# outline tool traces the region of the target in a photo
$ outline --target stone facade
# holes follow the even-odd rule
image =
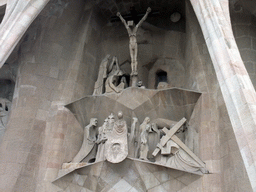
[[[3,16],[0,28],[0,95],[8,103],[8,117],[0,131],[0,191],[39,191],[150,191],[177,191],[181,192],[196,191],[238,191],[256,191],[256,154],[255,109],[256,100],[254,88],[256,84],[256,22],[254,6],[245,0],[233,1],[224,0],[156,1],[125,1],[43,0],[11,0],[0,2],[0,21]],[[159,127],[163,125],[172,128],[171,122],[177,123],[182,117],[186,117],[189,125],[183,136],[176,134],[195,156],[205,163],[206,168],[210,173],[197,174],[164,166],[130,155],[129,136],[126,144],[129,148],[125,159],[117,163],[106,160],[91,164],[87,161],[72,162],[83,144],[84,136],[84,129],[90,122],[90,118],[97,118],[99,126],[103,125],[104,119],[112,113],[117,114],[119,110],[123,112],[121,120],[126,122],[126,133],[131,134],[132,119],[136,117],[140,126],[146,116]],[[109,93],[92,96],[102,59],[108,54],[117,57],[122,75],[126,78],[128,86],[131,72],[129,46],[129,38],[125,26],[115,18],[117,11],[125,17],[133,4],[139,13],[145,14],[147,7],[151,7],[152,13],[137,31],[138,55],[138,75],[136,81],[141,79],[143,86],[127,88],[119,93]],[[170,20],[171,13],[181,13],[181,19],[176,22]]]

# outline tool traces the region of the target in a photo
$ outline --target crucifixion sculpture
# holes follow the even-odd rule
[[[117,14],[117,15],[121,20],[124,24],[128,32],[129,37],[130,41],[129,40],[129,45],[131,60],[131,65],[132,71],[131,76],[136,75],[138,75],[137,66],[138,65],[137,58],[138,49],[137,46],[137,38],[136,40],[137,31],[140,26],[146,19],[148,15],[151,11],[151,9],[149,6],[148,8],[145,15],[144,16],[135,27],[134,21],[129,21],[127,23],[120,13],[119,11]]]

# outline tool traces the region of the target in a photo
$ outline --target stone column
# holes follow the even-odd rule
[[[49,1],[50,0],[8,0],[6,10],[6,12],[2,22],[0,26],[0,69],[4,63],[7,59],[19,41],[30,25],[45,6]]]
[[[250,79],[243,62],[236,44],[231,27],[230,20],[225,13],[229,13],[228,5],[228,0],[190,0],[199,22],[212,60],[224,99],[236,138],[244,163],[253,191],[256,191],[256,152],[255,148],[256,144],[256,97],[255,90]]]

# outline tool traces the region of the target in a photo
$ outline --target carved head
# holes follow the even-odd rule
[[[108,118],[110,119],[114,119],[114,117],[113,113],[111,113]]]
[[[138,87],[140,87],[144,84],[143,83],[140,79],[137,84]]]
[[[122,119],[123,118],[123,114],[122,111],[119,111],[117,117],[118,115],[118,119]]]
[[[150,123],[150,119],[151,118],[147,117],[144,119],[144,123],[146,123],[146,124]]]
[[[97,118],[91,118],[90,120],[90,124],[94,126],[97,126],[98,120]]]
[[[131,21],[127,21],[129,22],[127,23],[129,27],[133,27],[134,25],[134,21],[132,19]]]
[[[105,58],[108,59],[110,59],[111,58],[110,54],[107,54]]]

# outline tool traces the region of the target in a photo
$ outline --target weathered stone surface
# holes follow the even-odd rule
[[[4,50],[0,51],[5,61],[16,45],[16,47],[0,71],[0,84],[12,81],[11,87],[15,88],[14,95],[8,95],[8,90],[1,86],[1,96],[12,100],[13,104],[0,149],[0,191],[116,191],[122,185],[131,191],[224,191],[253,191],[250,179],[254,171],[248,175],[247,162],[253,164],[246,146],[255,151],[252,143],[246,142],[254,139],[253,124],[252,107],[247,114],[246,108],[238,108],[254,101],[254,93],[241,88],[240,85],[249,85],[249,77],[244,81],[245,72],[241,68],[240,54],[254,86],[256,85],[255,48],[256,27],[255,12],[255,2],[243,0],[236,1],[218,0],[191,1],[194,6],[203,6],[203,10],[192,9],[190,2],[165,0],[159,1],[109,1],[100,0],[91,2],[80,0],[74,1],[68,0],[50,1],[25,34],[23,33],[46,2],[45,0],[29,1],[0,1],[0,20],[4,15],[5,8],[1,3],[8,3],[5,17],[0,30],[6,34],[1,36],[0,45]],[[70,162],[80,149],[83,139],[83,127],[89,124],[89,119],[95,117],[99,110],[102,114],[99,126],[110,113],[116,114],[119,110],[123,111],[127,123],[129,136],[133,117],[138,116],[138,122],[135,126],[135,131],[146,117],[150,117],[152,124],[160,121],[161,127],[173,125],[184,116],[189,120],[188,129],[176,135],[190,150],[204,161],[212,174],[208,174],[201,177],[138,160],[132,163],[127,159],[119,164],[102,163],[66,165],[71,167],[62,174],[71,173],[61,180],[61,188],[51,183],[56,178],[63,162]],[[137,90],[128,88],[129,96],[122,92],[118,95],[110,94],[101,101],[93,99],[80,106],[76,106],[80,111],[84,110],[85,117],[79,119],[80,125],[72,113],[62,106],[93,93],[100,63],[106,54],[116,55],[120,63],[120,68],[126,75],[131,73],[129,49],[129,38],[126,30],[121,22],[111,23],[109,19],[119,10],[124,17],[129,11],[132,3],[138,12],[144,14],[149,5],[153,10],[137,31],[138,59],[138,75],[135,82],[141,80],[146,88],[168,88],[177,87],[202,92],[197,103],[189,100],[193,95],[185,97],[171,91],[158,93],[145,91],[146,98]],[[243,111],[241,129],[235,129],[238,118],[232,117],[233,111]],[[174,23],[170,19],[174,6],[182,16],[179,21]],[[205,28],[214,16],[216,25],[205,33]],[[160,70],[167,73],[165,81],[160,80],[157,75]],[[240,53],[238,52],[230,31],[231,23]],[[218,47],[216,57],[212,57],[213,47]],[[24,34],[21,43],[17,45],[17,40]],[[230,55],[235,59],[231,61],[224,55]],[[242,71],[242,76],[231,78]],[[235,70],[228,69],[230,62]],[[228,47],[228,54],[221,48]],[[225,78],[219,78],[219,74],[225,74]],[[224,93],[225,102],[219,87]],[[223,33],[226,38],[219,38]],[[221,69],[214,67],[217,63]],[[223,89],[226,84],[228,89]],[[104,107],[101,103],[107,103]]]
[[[243,62],[233,35],[230,19],[227,15],[228,9],[225,5],[229,2],[226,0],[219,1],[205,0],[197,1],[191,0],[191,3],[194,9],[202,29],[207,46],[215,68],[216,73],[224,99],[231,121],[235,135],[243,160],[245,162],[245,166],[253,190],[256,191],[256,173],[255,160],[256,154],[253,146],[256,145],[256,139],[250,135],[256,133],[250,127],[255,125],[256,114],[253,108],[256,102],[256,93]],[[214,10],[219,10],[217,15]],[[212,15],[209,17],[205,16],[207,15]],[[219,22],[221,17],[221,22]]]

